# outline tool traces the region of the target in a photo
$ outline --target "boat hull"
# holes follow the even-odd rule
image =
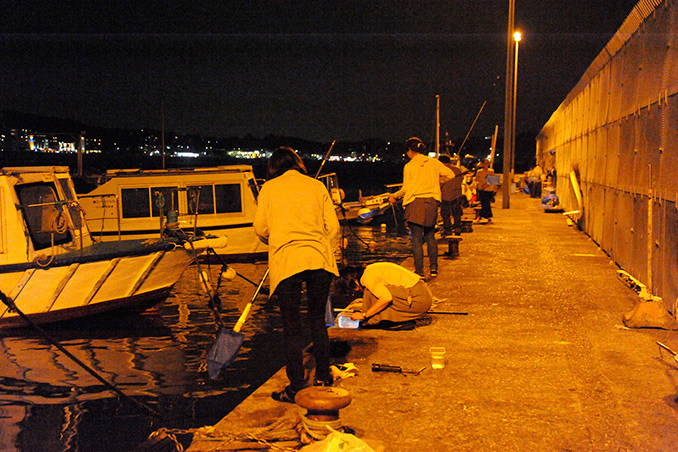
[[[195,254],[177,244],[158,244],[145,252],[131,253],[127,250],[119,255],[107,253],[104,246],[99,253],[79,253],[75,256],[62,256],[47,268],[29,264],[0,267],[0,290],[14,301],[18,309],[36,323],[47,323],[67,320],[119,310],[143,311],[166,299],[174,285],[188,265],[192,262]],[[5,306],[0,306],[0,329],[26,326],[25,320]],[[135,243],[143,248],[143,242]]]

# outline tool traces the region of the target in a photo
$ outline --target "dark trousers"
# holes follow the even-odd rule
[[[438,253],[437,242],[435,238],[435,226],[428,227],[412,223],[407,223],[410,230],[415,269],[415,273],[421,276],[425,276],[424,271],[424,259],[423,244],[426,243],[429,260],[429,269],[437,271],[438,267],[437,260]]]
[[[540,198],[541,196],[541,184],[542,186],[541,181],[530,181],[532,182],[528,182],[528,187],[530,194],[531,198]]]
[[[448,236],[453,234],[460,235],[461,231],[461,219],[463,214],[462,197],[461,197],[451,201],[442,201],[441,206],[441,215],[443,222],[443,235]]]
[[[488,219],[492,218],[493,214],[492,213],[491,204],[494,199],[495,193],[491,191],[478,190],[479,201],[481,205],[481,209],[479,213],[479,217],[483,218]]]
[[[331,376],[329,366],[330,345],[325,320],[325,309],[333,274],[324,270],[308,270],[292,276],[280,282],[275,291],[275,295],[279,302],[283,328],[286,362],[286,371],[290,384],[291,389],[296,392],[306,387],[305,373],[303,363],[303,357],[304,337],[300,312],[302,289],[302,283],[306,284],[308,308],[307,323],[313,343],[313,351],[316,364],[316,380],[329,381]]]

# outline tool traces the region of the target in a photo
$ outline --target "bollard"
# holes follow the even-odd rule
[[[448,258],[452,259],[459,256],[459,242],[462,240],[461,237],[455,236],[450,237],[445,237],[445,239],[448,243],[448,251],[444,255]]]
[[[306,416],[310,419],[318,421],[331,421],[339,419],[339,410],[349,405],[351,401],[351,396],[347,390],[340,388],[318,386],[305,388],[299,391],[295,397],[295,403],[301,407],[308,410]]]

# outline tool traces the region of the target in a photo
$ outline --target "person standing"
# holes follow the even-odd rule
[[[480,162],[481,167],[476,174],[477,192],[481,207],[478,217],[475,221],[479,223],[491,223],[493,215],[491,205],[494,200],[495,192],[495,186],[489,183],[486,177],[494,174],[494,170],[489,167],[489,159],[485,159]]]
[[[438,273],[438,264],[437,260],[438,252],[435,236],[435,228],[441,196],[440,185],[446,180],[453,178],[455,173],[438,160],[426,157],[426,146],[419,138],[413,137],[406,141],[406,154],[410,160],[405,166],[403,172],[403,187],[395,193],[389,195],[389,203],[394,204],[398,198],[403,198],[403,205],[405,209],[404,217],[410,230],[415,270],[420,277],[425,277],[424,270],[424,261],[423,244],[426,243],[429,260],[430,277],[436,277]]]
[[[330,346],[325,319],[325,308],[333,275],[339,275],[334,251],[339,244],[340,228],[336,213],[328,191],[322,183],[306,175],[306,169],[300,157],[291,148],[282,147],[275,150],[268,162],[267,181],[261,189],[254,221],[255,232],[263,242],[269,244],[270,291],[279,304],[282,321],[287,375],[290,383],[281,391],[271,393],[275,400],[294,403],[295,393],[307,386],[303,360],[303,335],[300,307],[302,295],[302,284],[306,284],[306,296],[308,305],[307,324],[311,334],[316,365],[314,385],[331,386],[332,382],[329,363]]]
[[[441,207],[440,211],[443,222],[443,236],[448,237],[454,235],[459,236],[461,233],[461,221],[463,214],[463,198],[462,185],[463,179],[462,170],[452,163],[448,155],[443,154],[438,158],[442,163],[454,172],[455,177],[443,183],[441,187]]]

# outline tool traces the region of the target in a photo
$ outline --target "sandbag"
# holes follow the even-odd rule
[[[372,448],[354,435],[337,431],[334,431],[321,441],[310,444],[300,449],[301,452],[375,452]]]
[[[663,302],[659,301],[647,301],[643,300],[636,304],[634,308],[623,315],[622,320],[625,326],[629,328],[657,328],[671,330],[678,329],[678,323],[665,308]]]

